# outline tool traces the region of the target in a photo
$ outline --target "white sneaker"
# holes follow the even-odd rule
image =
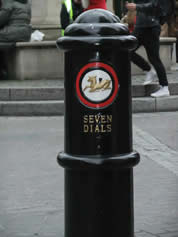
[[[146,77],[144,82],[143,85],[147,85],[151,83],[156,77],[156,71],[153,69],[149,70],[151,71],[146,72]]]
[[[154,93],[151,94],[151,96],[156,98],[161,97],[165,97],[170,96],[170,92],[169,91],[168,86],[162,86],[159,90]]]

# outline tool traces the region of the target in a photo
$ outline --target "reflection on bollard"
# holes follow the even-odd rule
[[[86,12],[80,15],[74,23],[67,27],[64,37],[58,39],[57,46],[65,51],[65,141],[64,152],[59,153],[57,160],[60,165],[65,168],[65,237],[103,237],[107,236],[118,237],[134,237],[133,189],[133,168],[139,161],[139,154],[133,150],[132,143],[131,75],[129,51],[135,48],[137,44],[136,38],[130,35],[127,27],[119,22],[119,18],[108,11],[99,9],[94,9]]]

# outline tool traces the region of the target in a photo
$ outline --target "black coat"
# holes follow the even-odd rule
[[[31,7],[27,0],[2,0],[2,5],[0,11],[0,41],[3,42],[12,42],[25,41],[29,41],[31,34],[31,28],[30,24],[31,18]]]
[[[172,14],[173,14],[175,7],[175,0],[135,0],[136,5],[137,15],[136,27],[152,27],[157,26],[164,23],[166,20],[166,18]]]
[[[70,17],[68,12],[67,11],[65,4],[63,3],[61,8],[60,17],[62,29],[64,29],[76,19],[83,11],[82,5],[81,4],[77,4],[72,1],[73,17],[72,22],[70,21]]]

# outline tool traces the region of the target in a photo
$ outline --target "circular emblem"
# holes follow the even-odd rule
[[[99,62],[93,62],[95,63],[90,63],[84,66],[80,71],[77,76],[76,83],[76,90],[79,100],[85,105],[92,108],[101,108],[105,107],[109,105],[113,102],[116,97],[118,92],[119,84],[117,76],[113,68],[110,66],[106,64]]]

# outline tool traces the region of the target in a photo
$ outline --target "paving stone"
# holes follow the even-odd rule
[[[158,112],[165,111],[178,111],[178,96],[169,96],[171,97],[156,98],[156,111],[160,111]]]
[[[133,85],[132,88],[132,96],[135,97],[144,97],[145,95],[145,87],[141,85]]]
[[[149,233],[148,233],[144,231],[143,231],[139,233],[137,233],[136,232],[135,237],[157,237],[159,236]]]
[[[0,80],[0,88],[4,88],[9,89],[14,88],[54,88],[63,87],[64,85],[64,80],[59,78],[55,78],[57,79],[49,79],[31,80]]]
[[[178,230],[177,232],[172,232],[158,235],[160,236],[158,237],[177,237],[178,235]]]
[[[170,83],[169,86],[169,90],[170,88],[171,95],[177,95],[178,89],[178,77],[177,79],[177,83],[173,82],[175,83]]]
[[[3,100],[9,100],[10,99],[9,90],[10,89],[0,89],[0,101]]]
[[[64,102],[62,101],[14,101],[12,102],[0,102],[0,115],[7,116],[33,116],[38,115],[43,116],[62,115],[64,114]]]
[[[38,100],[63,100],[64,98],[64,89],[62,88],[30,88],[32,89],[26,88],[17,88],[15,89],[10,89],[11,94],[10,92],[11,97],[9,98],[13,101],[15,100],[22,101],[26,101],[33,100],[31,101]]]
[[[132,101],[132,109],[133,113],[146,112],[155,112],[155,99],[153,98],[133,98]]]

